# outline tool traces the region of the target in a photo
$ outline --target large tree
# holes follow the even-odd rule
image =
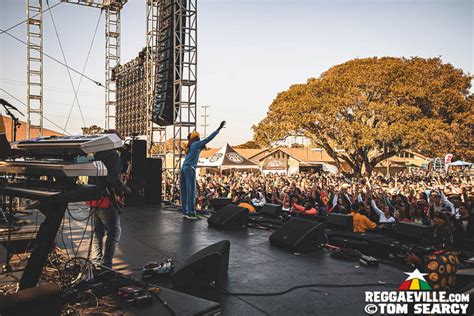
[[[96,125],[92,125],[88,127],[81,127],[83,135],[94,134],[100,134],[104,132],[104,130],[103,128]]]
[[[234,148],[241,149],[261,149],[261,147],[259,143],[258,143],[254,140],[250,140],[246,142],[238,145],[234,146]]]
[[[318,78],[309,79],[306,84],[293,85],[286,91],[279,93],[271,105],[265,118],[257,125],[253,127],[255,140],[267,146],[290,135],[303,133],[315,144],[325,149],[340,167],[343,161],[349,165],[355,174],[370,173],[378,163],[407,149],[415,149],[433,155],[444,153],[453,149],[462,158],[470,159],[472,154],[472,132],[473,98],[469,91],[472,77],[455,68],[450,64],[443,63],[440,58],[425,59],[416,57],[412,58],[375,58],[355,59],[329,69]]]

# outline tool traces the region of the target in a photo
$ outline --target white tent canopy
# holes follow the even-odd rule
[[[338,172],[338,168],[336,166],[329,164],[324,163],[322,166],[323,171],[333,174],[336,174]]]
[[[459,160],[451,163],[449,163],[449,166],[470,166],[471,164],[471,163]]]
[[[210,157],[205,159],[199,159],[198,167],[211,168],[218,168],[222,170],[231,169],[257,169],[260,167],[258,165],[242,156],[236,151],[228,144],[226,144]]]

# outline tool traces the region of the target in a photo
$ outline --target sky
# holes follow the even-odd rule
[[[216,128],[221,120],[227,120],[227,126],[211,145],[220,146],[227,142],[234,145],[250,140],[253,134],[251,127],[263,118],[276,95],[293,84],[306,82],[307,78],[316,77],[331,67],[354,58],[393,56],[441,57],[444,62],[448,62],[468,73],[474,74],[474,0],[253,0],[198,0],[198,130],[203,131],[200,105],[208,105],[208,132]],[[98,9],[63,3],[51,10],[68,64],[79,71],[83,70],[89,48],[92,44],[91,53],[84,73],[98,82],[104,82],[105,43],[104,38],[104,17]],[[65,67],[45,58],[44,67],[44,116],[64,129],[70,111],[70,118],[66,130],[70,133],[80,133],[84,124],[77,104],[70,110],[75,96]],[[0,96],[26,112],[26,107],[4,92],[5,91],[26,103],[26,47],[4,34],[0,34]],[[122,64],[134,58],[145,45],[145,0],[129,0],[122,11],[122,43],[121,58]],[[104,124],[104,89],[83,78],[77,97],[87,126]],[[0,28],[5,29],[25,19],[25,0],[0,0]],[[50,13],[44,14],[44,52],[62,61],[61,50],[54,30]],[[16,36],[26,40],[26,25],[22,24],[9,32]],[[77,86],[80,79],[78,75],[72,74],[73,83]],[[58,130],[52,123],[45,121],[45,127]],[[98,31],[93,42],[92,37],[99,20]],[[49,0],[51,6],[60,1]],[[42,5],[47,8],[46,1]]]

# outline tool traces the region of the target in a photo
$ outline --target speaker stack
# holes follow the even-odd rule
[[[162,202],[162,160],[158,158],[146,158],[146,169],[145,194],[145,202],[148,204],[158,204]]]
[[[147,168],[146,159],[146,140],[137,139],[133,139],[131,142],[131,183],[133,187],[140,188],[144,188],[146,180],[147,173],[146,166]]]
[[[132,193],[126,200],[128,206],[137,206],[145,204],[159,204],[162,200],[162,159],[147,158],[146,140],[134,139],[131,142],[130,156],[131,162],[131,172],[128,184],[131,187]]]

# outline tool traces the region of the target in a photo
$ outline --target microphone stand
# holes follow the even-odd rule
[[[10,111],[10,107],[4,104],[2,104],[6,112],[6,116],[7,115],[11,118],[12,122],[12,134],[11,136],[14,143],[16,141],[17,133],[17,128],[22,125],[21,124],[19,121],[19,119]],[[20,111],[17,110],[19,113],[23,115]]]
[[[8,214],[6,215],[7,201],[4,195],[3,197],[0,212],[3,218],[0,222],[7,221],[1,224],[8,224],[8,231],[6,253],[6,261],[2,268],[2,273],[8,273],[12,272],[12,268],[10,264],[11,254],[11,240],[13,228],[13,222],[15,219],[13,212],[13,199],[11,196],[9,200]],[[12,122],[12,133],[11,137],[14,142],[16,141],[17,133],[17,129],[21,124],[16,116],[12,113],[10,109],[15,110],[22,115],[24,115],[19,110],[4,100],[0,98],[0,103],[4,108],[7,115],[11,118]]]

